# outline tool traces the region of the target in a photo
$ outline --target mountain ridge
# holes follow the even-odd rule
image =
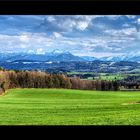
[[[67,62],[72,61],[96,61],[94,60],[103,61],[115,61],[113,62],[125,61],[140,62],[140,56],[139,52],[138,54],[133,54],[135,53],[128,55],[130,54],[126,55],[115,56],[113,57],[114,56],[104,57],[99,58],[88,56],[80,56],[74,55],[71,53],[67,51],[55,50],[51,51],[53,52],[47,52],[44,54],[37,54],[21,53],[10,53],[4,54],[6,53],[0,53],[0,61],[12,61],[21,60],[38,61],[69,61]]]

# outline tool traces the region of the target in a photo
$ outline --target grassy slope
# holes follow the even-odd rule
[[[123,105],[121,104],[140,100],[140,92],[111,92],[89,91],[72,90],[56,89],[13,89],[8,91],[6,95],[0,97],[0,125],[117,125],[121,124],[128,125],[140,125],[140,104],[133,104]]]

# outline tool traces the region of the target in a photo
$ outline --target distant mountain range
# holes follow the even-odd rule
[[[137,55],[131,55],[127,54],[129,55],[123,55],[117,56],[111,57],[113,56],[109,57],[103,57],[99,59],[102,61],[111,61],[115,62],[124,61],[129,61],[136,62],[140,62],[140,55],[135,54]]]
[[[72,54],[71,53],[66,51],[54,50],[55,51],[44,53],[46,54],[37,54],[21,53],[7,53],[9,54],[0,53],[0,61],[15,61],[20,60],[37,61],[63,61],[67,62],[72,61],[93,61],[97,60],[102,61],[112,61],[116,62],[123,61],[129,61],[140,62],[140,54],[126,55],[128,56],[123,55],[112,57],[113,56],[109,57],[105,57],[99,58],[87,56],[76,56]]]

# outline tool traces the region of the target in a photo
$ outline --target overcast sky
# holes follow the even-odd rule
[[[128,15],[104,15],[106,16],[100,15],[95,15],[91,16],[87,15],[43,15],[28,15],[24,16],[18,15],[8,16],[4,16],[0,15],[0,52],[6,53],[11,52],[24,52],[41,54],[52,51],[56,49],[63,51],[68,51],[76,55],[83,56],[103,57],[104,56],[115,56],[125,54],[133,54],[140,53],[140,16]]]

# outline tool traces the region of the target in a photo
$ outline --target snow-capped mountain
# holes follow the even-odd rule
[[[93,61],[98,60],[96,57],[84,56],[81,57],[86,61]]]
[[[70,53],[71,52],[61,51],[55,50],[51,52],[47,52],[44,54],[30,54],[26,53],[20,54],[21,53],[10,56],[7,55],[6,57],[0,57],[0,61],[10,61],[23,60],[27,60],[31,61],[29,60],[40,61],[84,61],[84,59],[78,56],[76,56]]]
[[[112,57],[114,56],[106,57],[99,58],[101,59],[99,60],[106,61],[112,61],[116,62],[121,61],[129,61],[136,62],[134,61],[139,62],[140,60],[140,52],[135,52],[137,53],[130,53],[126,55],[122,55],[116,56]]]
[[[114,62],[125,61],[140,62],[140,52],[131,53],[126,55],[112,56],[99,58],[87,56],[78,56],[74,55],[71,53],[67,51],[63,51],[58,49],[56,50],[54,50],[50,52],[47,52],[43,54],[37,54],[33,53],[35,54],[25,53],[11,53],[3,54],[5,53],[0,53],[0,61],[12,61],[21,60],[38,61],[68,61],[66,62],[73,61],[93,61],[97,60],[102,61],[110,61]]]
[[[70,52],[57,49],[54,50],[50,52],[46,52],[45,55],[52,56],[54,56],[62,54],[70,54]]]
[[[114,62],[121,61],[125,61],[125,56],[118,56],[112,57],[114,56],[111,56],[107,57],[103,57],[99,59],[102,61],[116,61]]]

